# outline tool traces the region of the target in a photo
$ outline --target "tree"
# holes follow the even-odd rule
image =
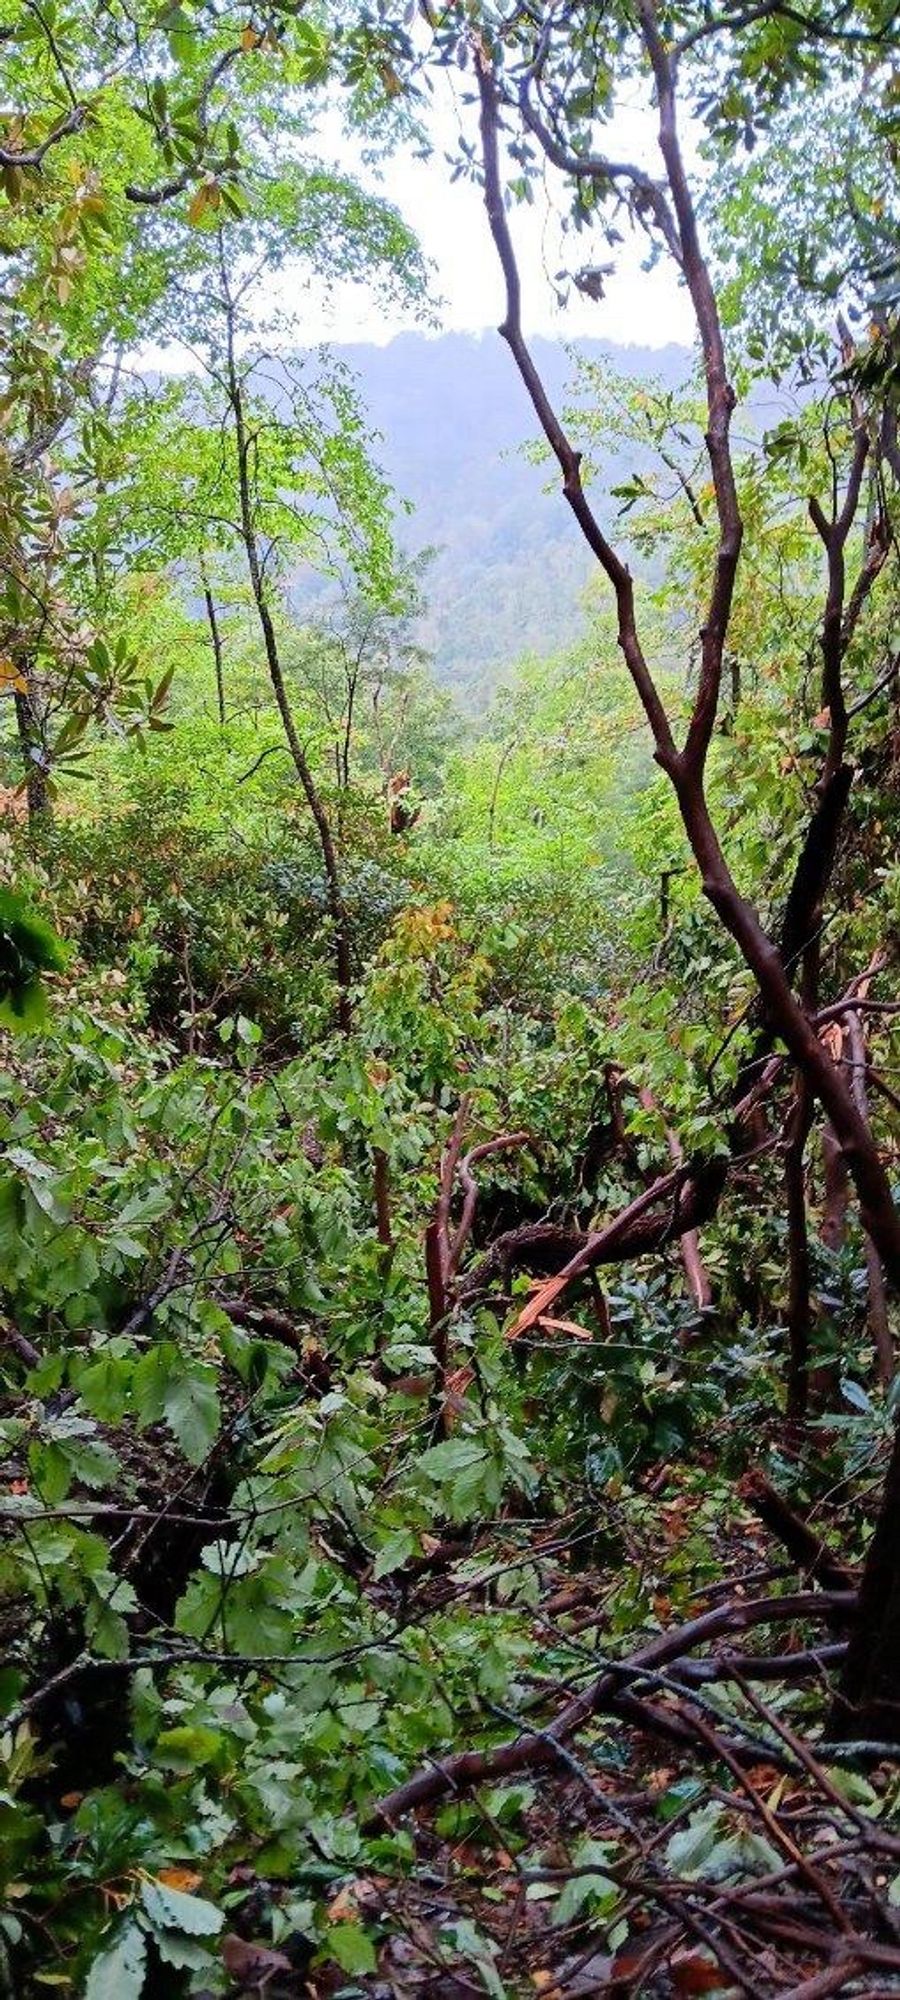
[[[101,426],[112,414],[123,354],[165,317],[175,273],[183,284],[202,261],[204,225],[266,212],[274,225],[279,200],[296,204],[280,215],[282,244],[289,219],[298,254],[334,223],[336,179],[307,168],[298,201],[298,174],[272,175],[270,153],[274,107],[283,147],[308,142],[327,81],[341,80],[350,118],[367,113],[375,128],[391,99],[382,36],[332,16],[313,25],[292,5],[272,7],[258,29],[237,5],[105,7],[100,12],[78,0],[49,13],[31,1],[6,7],[0,26],[0,71],[4,104],[0,148],[5,286],[0,313],[0,370],[5,440],[0,466],[0,524],[6,555],[0,611],[6,690],[12,692],[30,811],[46,814],[53,767],[71,756],[89,723],[121,719],[132,728],[153,710],[139,665],[117,653],[102,586],[109,541],[92,552],[93,603],[81,577],[77,603],[68,588],[70,518],[97,520],[91,501],[92,458],[102,454]],[[345,222],[331,253],[330,270],[350,271],[349,246],[371,225],[375,207],[344,182]],[[413,243],[396,218],[385,211],[381,255],[413,264]],[[80,436],[77,492],[62,477],[60,450],[72,459],[72,436]]]
[[[745,531],[731,430],[735,402],[714,275],[703,242],[680,133],[680,108],[697,106],[716,78],[717,132],[730,133],[728,107],[741,77],[764,123],[780,98],[809,102],[808,53],[824,39],[849,63],[877,47],[880,30],[864,13],[852,28],[826,12],[799,23],[776,6],[733,19],[681,10],[676,20],[659,12],[653,0],[636,0],[635,7],[613,17],[597,8],[538,8],[506,19],[491,8],[469,9],[461,46],[456,23],[433,23],[437,60],[465,60],[474,79],[479,119],[479,165],[487,216],[505,283],[506,311],[501,329],[561,475],[564,495],[616,601],[619,644],[651,732],[655,758],[672,786],[703,891],[754,977],[760,1012],[758,1053],[779,1046],[778,1074],[793,1073],[794,1240],[799,1250],[806,1233],[799,1179],[814,1102],[827,1117],[859,1199],[861,1219],[894,1288],[900,1283],[900,1221],[885,1161],[862,1104],[822,1033],[820,932],[854,774],[848,758],[854,709],[845,674],[856,664],[853,643],[891,547],[891,435],[872,399],[844,379],[841,459],[833,452],[829,500],[812,493],[808,510],[824,556],[826,579],[818,642],[822,710],[827,720],[818,775],[780,930],[765,926],[728,862],[710,804],[708,764],[720,707]],[[653,254],[670,256],[691,298],[702,364],[711,520],[696,680],[683,727],[663,696],[644,645],[633,574],[592,510],[577,451],[547,395],[524,333],[522,293],[504,186],[503,143],[520,172],[519,194],[545,162],[564,175],[576,227],[595,219],[615,245],[617,214],[646,232]],[[851,1666],[844,1691],[857,1727],[878,1734],[887,1684],[895,1700],[900,1677],[892,1636],[895,1603],[900,1603],[900,1543],[900,1438],[864,1587],[858,1658],[869,1662],[862,1674]],[[625,82],[655,104],[661,177],[603,150],[602,133]],[[732,1150],[746,1143],[747,1111],[759,1105],[759,1072],[745,1071],[731,1122]],[[708,1203],[696,1160],[685,1166],[681,1184]],[[798,1267],[796,1314],[800,1345],[805,1279]],[[853,1008],[855,989],[831,999],[838,1016]],[[564,1278],[591,1261],[588,1246],[566,1266]],[[546,1303],[541,1293],[521,1318],[524,1324]],[[625,1226],[615,1254],[627,1254],[630,1236]],[[688,1198],[678,1225],[693,1219]],[[845,335],[844,367],[854,359]],[[814,58],[812,90],[822,73]]]
[[[322,858],[332,934],[340,1026],[350,1031],[353,948],[335,835],[325,797],[295,715],[279,629],[279,608],[289,585],[291,564],[301,560],[336,578],[354,576],[376,615],[400,608],[404,595],[394,552],[388,490],[367,453],[363,420],[348,373],[337,362],[314,371],[259,336],[267,281],[288,255],[310,250],[327,224],[329,250],[316,260],[323,280],[368,269],[373,281],[417,292],[421,267],[411,239],[392,209],[365,196],[345,178],[288,167],[279,178],[263,177],[247,218],[225,219],[207,204],[188,240],[172,247],[172,281],[156,315],[159,334],[189,343],[200,373],[126,406],[127,464],[104,506],[114,517],[124,506],[137,532],[142,560],[176,561],[194,571],[210,608],[205,562],[211,548],[242,564],[287,747],[314,824]],[[283,313],[277,330],[283,343],[293,329]]]

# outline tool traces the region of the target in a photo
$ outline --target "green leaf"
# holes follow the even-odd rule
[[[614,1851],[609,1844],[588,1839],[577,1843],[572,1855],[573,1863],[580,1869],[596,1862],[598,1866],[597,1872],[573,1874],[560,1893],[554,1912],[554,1919],[557,1924],[566,1924],[586,1910],[607,1916],[611,1914],[621,1899],[621,1891],[616,1883],[602,1872],[603,1865],[612,1858]]]
[[[361,1925],[349,1924],[337,1924],[330,1932],[327,1941],[327,1952],[345,1972],[356,1974],[367,1974],[377,1970],[377,1955],[373,1943]]]
[[[442,1927],[441,1937],[450,1939],[456,1952],[469,1965],[477,1969],[483,1985],[493,2000],[506,2000],[505,1990],[494,1963],[494,1958],[498,1948],[492,1941],[484,1936],[469,1918],[459,1918],[451,1924]]]
[[[85,1606],[85,1627],[93,1650],[105,1658],[120,1659],[127,1657],[129,1649],[129,1636],[124,1614],[137,1608],[137,1601],[133,1588],[126,1579],[116,1577],[109,1571],[101,1570],[89,1579],[89,1592]]]
[[[208,1900],[173,1889],[158,1881],[143,1882],[141,1890],[143,1905],[152,1925],[163,1930],[175,1930],[192,1937],[217,1935],[224,1924],[224,1913]]]
[[[114,1424],[120,1422],[127,1408],[134,1371],[134,1361],[107,1353],[85,1364],[77,1359],[72,1364],[71,1379],[88,1410],[101,1422]]]
[[[212,1729],[197,1724],[177,1726],[162,1732],[156,1741],[153,1759],[164,1767],[180,1773],[188,1773],[200,1766],[211,1762],[222,1747],[222,1738]]]
[[[220,1427],[221,1413],[214,1368],[198,1364],[167,1385],[164,1398],[164,1416],[184,1455],[192,1465],[199,1465],[205,1460]]]
[[[377,1581],[401,1567],[414,1555],[417,1546],[415,1537],[410,1529],[401,1527],[392,1531],[381,1544],[377,1553],[372,1572],[373,1580]]]
[[[198,1940],[170,1930],[155,1929],[153,1933],[157,1951],[162,1962],[180,1969],[203,1971],[212,1967],[215,1962],[206,1947]]]
[[[89,1971],[84,1991],[84,2000],[138,2000],[144,1988],[147,1946],[145,1934],[134,1922],[129,1922],[111,1947],[94,1961]]]

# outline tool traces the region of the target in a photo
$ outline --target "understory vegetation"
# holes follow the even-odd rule
[[[0,0],[0,729],[0,1994],[125,2000],[204,1995],[614,1996],[891,1994],[900,1990],[900,1371],[898,680],[897,29],[881,6],[699,6],[359,7]],[[338,349],[313,354],[286,301],[359,283],[385,312],[430,313],[428,253],[377,189],[387,161],[435,143],[429,103],[451,77],[464,128],[455,170],[479,182],[505,292],[503,335],[522,386],[522,437],[596,562],[578,641],[557,657],[515,659],[475,722],[425,654],[429,552],[410,562],[357,387]],[[550,174],[571,288],[599,300],[626,235],[675,269],[697,320],[696,368],[679,388],[572,354],[568,397],[552,402],[529,348],[515,229]],[[640,93],[661,145],[652,170],[624,163],[608,126]]]

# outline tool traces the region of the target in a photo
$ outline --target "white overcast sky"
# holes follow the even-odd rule
[[[471,139],[477,137],[473,107],[460,102],[456,86],[445,77],[439,80],[432,121],[435,156],[424,162],[410,153],[378,167],[377,179],[338,141],[341,163],[394,202],[415,231],[434,268],[433,286],[438,323],[442,330],[477,331],[496,326],[503,314],[502,281],[479,189],[467,180],[452,181],[444,154],[452,150],[461,123]],[[527,332],[565,338],[590,336],[651,347],[693,340],[693,321],[686,294],[666,260],[648,274],[640,268],[648,245],[642,234],[616,249],[616,271],[606,284],[604,297],[596,303],[571,289],[566,310],[557,310],[552,279],[567,264],[569,269],[609,263],[612,254],[601,237],[582,232],[563,243],[553,214],[552,180],[546,197],[539,193],[533,206],[517,205],[510,216],[523,282],[523,314]],[[416,321],[376,310],[363,287],[345,286],[335,295],[329,307],[317,306],[315,338],[384,341]],[[626,157],[656,175],[662,168],[650,111],[624,107],[607,134],[611,156]]]
[[[689,302],[671,267],[663,263],[650,272],[641,271],[645,240],[631,240],[616,251],[616,273],[606,281],[604,297],[596,303],[572,289],[566,310],[557,310],[552,279],[567,261],[569,269],[610,262],[611,253],[602,241],[582,234],[563,245],[548,202],[539,198],[532,207],[518,206],[510,216],[523,282],[523,315],[527,331],[562,338],[593,337],[650,346],[692,341],[693,325]],[[423,163],[411,158],[390,165],[380,185],[415,231],[434,268],[433,287],[440,330],[476,331],[497,325],[503,314],[503,283],[479,190],[462,180],[452,184],[440,161]],[[384,341],[416,322],[411,314],[388,316],[374,305],[363,287],[346,284],[336,292],[329,306],[309,301],[316,323],[311,339]]]
[[[320,342],[386,342],[404,330],[479,332],[496,327],[503,315],[503,285],[480,191],[470,180],[452,180],[446,153],[453,150],[461,122],[472,139],[477,137],[472,107],[460,103],[456,84],[443,81],[444,99],[436,101],[431,122],[435,154],[425,161],[411,151],[368,167],[345,137],[338,116],[325,118],[315,150],[394,203],[417,235],[431,267],[432,321],[426,324],[413,310],[390,312],[365,283],[345,282],[328,295],[310,279],[309,268],[287,265],[271,286],[268,303],[289,313],[295,323],[291,343],[309,347]],[[615,250],[615,269],[599,302],[589,299],[570,286],[567,306],[559,310],[552,280],[560,270],[609,264],[612,255],[600,232],[572,234],[564,245],[554,212],[553,181],[559,196],[560,180],[553,174],[545,192],[539,189],[532,206],[516,205],[510,219],[520,267],[525,332],[560,339],[592,337],[621,344],[660,347],[672,342],[691,344],[694,328],[687,296],[666,258],[648,273],[640,268],[648,246],[643,234],[634,235]],[[628,158],[656,175],[661,171],[653,118],[648,111],[625,107],[605,134],[611,155]],[[137,358],[141,364],[169,369],[192,365],[189,355],[170,345],[144,347]]]

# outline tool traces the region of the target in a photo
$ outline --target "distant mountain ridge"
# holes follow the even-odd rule
[[[420,632],[441,679],[456,688],[467,703],[481,706],[503,669],[528,652],[550,655],[574,639],[581,626],[580,597],[592,565],[567,507],[546,492],[552,469],[530,463],[520,448],[537,436],[536,418],[507,348],[497,334],[428,336],[408,332],[383,346],[348,344],[338,350],[358,377],[364,406],[379,437],[374,451],[401,500],[412,502],[414,513],[398,517],[398,537],[410,553],[431,545],[437,552],[424,584],[429,607]],[[608,362],[620,373],[678,384],[691,366],[688,349],[674,345],[658,349],[579,341],[571,351],[546,339],[535,339],[532,352],[556,405],[563,401],[574,376],[573,352]],[[300,579],[297,600],[302,605],[308,593]]]

